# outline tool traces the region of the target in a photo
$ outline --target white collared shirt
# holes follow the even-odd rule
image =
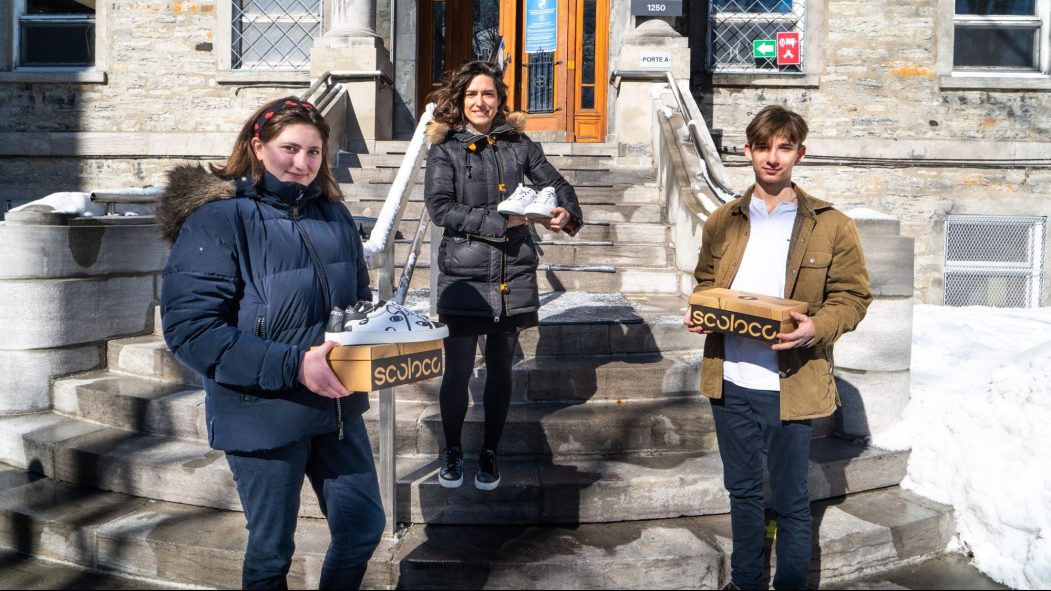
[[[731,285],[731,289],[779,297],[784,297],[784,286],[790,242],[798,207],[796,201],[779,203],[772,212],[768,213],[766,203],[754,195],[750,199],[749,211],[750,233],[738,271]],[[778,353],[770,348],[770,343],[725,334],[725,353],[723,373],[725,379],[741,387],[758,390],[780,391]]]

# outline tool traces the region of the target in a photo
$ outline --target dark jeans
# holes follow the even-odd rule
[[[309,478],[329,525],[331,540],[324,562],[319,585],[321,589],[356,589],[360,587],[369,560],[383,534],[385,521],[373,456],[363,419],[359,416],[346,419],[345,438],[340,440],[335,432],[302,440],[276,449],[248,453],[228,452],[227,456],[246,517],[249,537],[243,565],[242,584],[244,589],[287,589],[287,577],[295,545],[294,538],[304,474]]]
[[[765,456],[772,496],[770,504],[777,521],[776,551],[777,567],[773,583],[775,589],[804,589],[806,585],[811,556],[811,515],[807,480],[811,434],[811,421],[780,421],[780,392],[752,390],[724,381],[723,398],[712,402],[717,437],[724,469],[724,483],[730,496],[732,539],[731,572],[732,582],[741,589],[766,589],[763,583],[764,519],[763,462]]]

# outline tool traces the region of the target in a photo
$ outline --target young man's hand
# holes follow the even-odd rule
[[[352,394],[342,384],[329,365],[327,359],[327,353],[338,344],[330,340],[316,348],[306,352],[298,374],[298,380],[311,391],[322,396],[332,398],[340,398]]]
[[[702,325],[693,323],[690,317],[691,310],[688,306],[683,319],[684,325],[685,325],[689,331],[699,334],[709,334],[713,331],[707,329]]]
[[[792,317],[797,323],[797,329],[789,333],[778,333],[776,336],[780,339],[780,343],[774,344],[771,348],[775,350],[784,350],[801,347],[809,346],[815,338],[816,330],[813,321],[809,316],[792,310],[790,313]]]

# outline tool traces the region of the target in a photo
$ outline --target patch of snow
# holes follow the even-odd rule
[[[90,193],[84,192],[56,192],[36,200],[11,209],[10,212],[29,211],[48,211],[56,213],[73,214],[80,216],[104,215],[106,211],[106,205],[93,203],[90,199]]]
[[[855,220],[887,220],[892,221],[897,219],[896,217],[879,211],[868,208],[855,208],[844,212],[846,215]]]
[[[917,305],[914,312],[911,399],[901,423],[889,433],[873,438],[876,446],[912,449],[904,488],[954,507],[959,544],[971,551],[975,566],[997,581],[1018,589],[1051,589],[1051,447],[1045,437],[1051,427],[1051,309],[1010,309]]]

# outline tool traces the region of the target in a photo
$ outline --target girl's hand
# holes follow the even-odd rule
[[[557,207],[551,210],[552,217],[550,219],[539,222],[547,229],[558,232],[562,230],[570,220],[570,215],[568,211],[561,207]]]
[[[322,396],[332,398],[340,398],[352,394],[342,384],[332,370],[327,361],[327,355],[330,350],[339,344],[329,341],[316,348],[306,352],[298,373],[298,380],[311,391]]]

